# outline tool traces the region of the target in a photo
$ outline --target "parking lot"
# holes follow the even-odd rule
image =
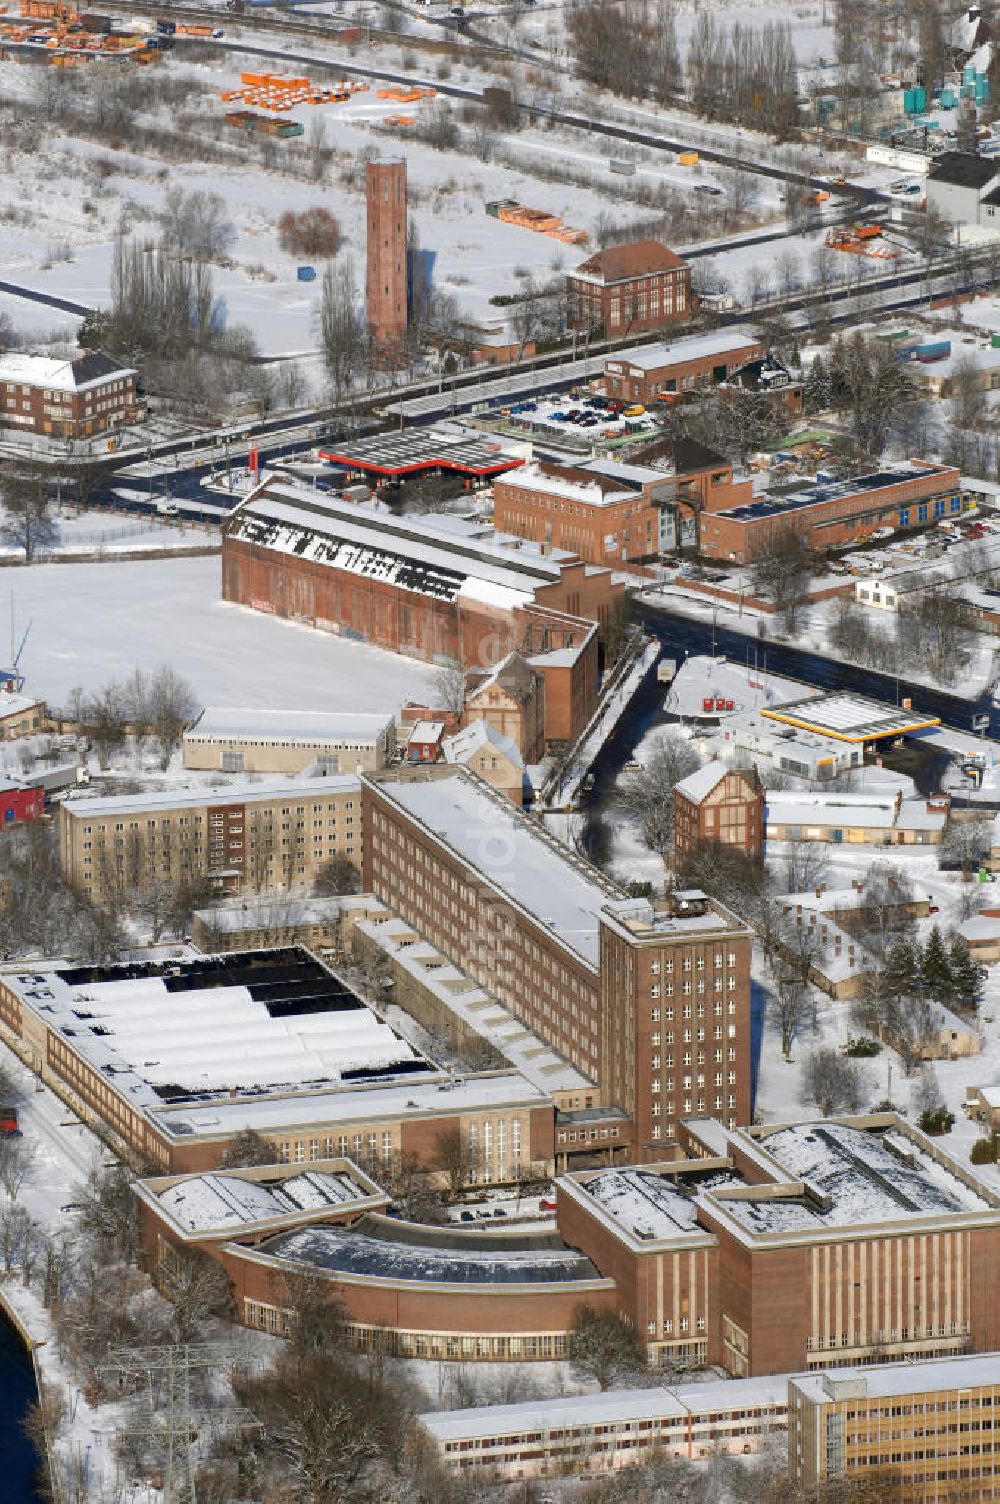
[[[550,432],[599,438],[618,439],[655,432],[659,425],[658,417],[640,404],[633,404],[600,395],[589,395],[582,397],[557,400],[526,400],[512,405],[503,415],[510,425],[536,432]]]

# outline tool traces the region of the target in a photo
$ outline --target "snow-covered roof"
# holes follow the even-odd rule
[[[599,508],[637,500],[637,493],[634,487],[623,483],[616,489],[604,488],[595,480],[588,482],[579,478],[579,473],[574,471],[576,478],[544,470],[536,463],[504,476],[502,483],[504,487],[548,495],[590,508]],[[655,472],[650,472],[653,480],[663,479]],[[624,476],[617,479],[624,481]]]
[[[16,715],[20,715],[42,706],[44,702],[34,696],[26,694],[0,691],[0,721]]]
[[[254,895],[243,899],[195,911],[194,917],[203,924],[222,933],[228,934],[261,929],[273,931],[288,930],[298,926],[334,922],[352,896],[302,896],[284,895],[276,896]]]
[[[991,1353],[857,1368],[839,1367],[827,1374],[820,1373],[794,1376],[791,1381],[796,1388],[821,1403],[830,1403],[840,1393],[842,1397],[861,1395],[868,1399],[895,1398],[903,1396],[929,1394],[938,1391],[963,1391],[983,1387],[994,1387],[1000,1384],[1000,1353]]]
[[[369,1234],[358,1228],[344,1229],[337,1226],[319,1226],[276,1235],[259,1245],[258,1253],[283,1264],[293,1263],[345,1275],[405,1282],[445,1284],[459,1286],[517,1286],[573,1282],[606,1283],[587,1257],[569,1248],[533,1247],[524,1249],[467,1246],[458,1234],[453,1244],[403,1242]]]
[[[430,1067],[426,1073],[385,1083],[350,1081],[324,1089],[309,1088],[295,1093],[250,1094],[230,1099],[222,1097],[158,1106],[149,1113],[159,1130],[176,1139],[196,1137],[218,1138],[248,1126],[266,1134],[317,1123],[352,1124],[362,1117],[365,1122],[416,1118],[441,1112],[443,1105],[455,1113],[546,1106],[550,1096],[515,1070],[480,1073],[457,1079]]]
[[[682,1179],[650,1170],[624,1168],[598,1172],[585,1182],[586,1193],[628,1233],[642,1241],[653,1241],[699,1231],[696,1217],[698,1202],[695,1188],[686,1186]],[[742,1177],[723,1170],[699,1184],[698,1189],[718,1188],[725,1185],[744,1185]]]
[[[583,1092],[593,1087],[593,1082],[499,1002],[494,995],[482,988],[428,942],[421,939],[405,920],[387,915],[357,922],[358,933],[369,937],[398,966],[435,995],[443,1006],[477,1035],[491,1044],[533,1085],[545,1093]]]
[[[185,733],[185,740],[238,740],[265,739],[272,742],[318,744],[331,743],[375,744],[392,727],[395,715],[354,712],[287,711],[253,708],[211,706],[204,709],[196,722]],[[5,699],[0,695],[0,717],[4,712]]]
[[[679,339],[675,341],[635,346],[609,354],[605,360],[606,368],[618,369],[623,366],[632,366],[645,370],[654,370],[683,362],[736,352],[752,345],[760,345],[760,338],[747,326],[731,326],[725,329]]]
[[[710,794],[719,783],[726,777],[730,770],[726,764],[719,760],[713,760],[690,774],[675,785],[675,792],[695,803],[699,803]]]
[[[281,950],[231,953],[189,961],[55,969],[34,973],[22,969],[4,975],[6,984],[114,1086],[134,1107],[154,1110],[168,1100],[218,1098],[236,1105],[240,1092],[258,1093],[370,1079],[372,1075],[422,1073],[433,1068],[306,950],[290,947]]]
[[[485,746],[492,746],[516,768],[524,768],[524,762],[517,744],[510,738],[504,735],[489,723],[480,719],[473,722],[453,736],[444,739],[442,749],[446,761],[450,763],[463,763]]]
[[[554,548],[543,554],[540,546],[464,519],[421,516],[396,517],[374,505],[356,505],[284,478],[271,477],[234,512],[228,524],[229,535],[270,551],[283,553],[450,602],[472,581],[478,582],[464,593],[485,603],[519,604],[531,599],[536,588],[560,578],[562,565],[576,556]],[[498,602],[480,587],[494,587],[502,592]]]
[[[424,719],[416,722],[413,726],[408,737],[408,744],[435,744],[441,740],[444,732],[444,723],[440,721],[433,721]]]
[[[305,1211],[314,1212],[369,1198],[369,1192],[345,1172],[333,1174],[309,1170],[291,1174],[282,1181],[260,1181],[220,1172],[185,1177],[159,1193],[157,1200],[178,1224],[191,1231],[204,1231],[269,1221],[287,1214]]]
[[[1000,940],[1000,916],[989,916],[980,914],[971,917],[961,922],[958,927],[960,933],[965,940],[970,942],[977,941]]]
[[[136,375],[134,368],[124,367],[99,352],[87,352],[72,358],[55,358],[10,351],[0,355],[0,382],[17,383],[72,394],[81,392],[105,385],[110,381]]]
[[[954,1215],[965,1212],[986,1212],[994,1209],[984,1190],[981,1196],[941,1159],[919,1146],[916,1140],[893,1131],[873,1131],[834,1120],[791,1125],[757,1135],[761,1147],[787,1174],[811,1187],[811,1195],[760,1194],[720,1196],[713,1201],[713,1210],[720,1210],[751,1235],[781,1234]]]
[[[686,1425],[689,1420],[708,1414],[725,1414],[766,1409],[781,1417],[786,1412],[788,1375],[782,1374],[759,1378],[636,1389],[619,1389],[595,1394],[549,1397],[504,1405],[492,1405],[423,1414],[418,1418],[440,1444],[456,1440],[475,1440],[538,1431],[646,1420],[665,1420],[674,1418]]]
[[[626,901],[622,891],[591,866],[547,834],[542,826],[522,814],[505,796],[496,794],[457,768],[449,768],[442,776],[380,780],[375,786],[379,793],[425,827],[428,833],[481,873],[485,879],[549,930],[591,968],[597,969],[599,949],[598,916],[608,904]],[[493,850],[502,852],[502,860],[490,861]]]
[[[262,783],[258,781],[233,782],[216,788],[204,783],[196,787],[183,787],[132,795],[80,796],[64,801],[62,808],[74,817],[86,819],[138,812],[202,807],[208,805],[244,804],[270,801],[282,796],[294,799],[360,792],[360,782],[356,774],[331,774],[320,778],[293,777]]]

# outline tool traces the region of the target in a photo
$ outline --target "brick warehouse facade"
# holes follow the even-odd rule
[[[527,654],[547,685],[546,739],[569,740],[584,727],[596,707],[598,688],[598,644],[593,628],[605,624],[626,586],[607,569],[594,568],[572,555],[530,547],[487,528],[451,521],[446,529],[430,518],[396,518],[335,500],[292,483],[270,480],[233,514],[223,538],[223,598],[427,661],[458,663],[472,671],[488,671],[514,650]]]
[[[773,489],[750,503],[701,515],[699,551],[710,559],[745,562],[759,558],[782,531],[789,529],[802,536],[810,547],[818,551],[850,542],[878,526],[887,525],[903,531],[959,514],[963,508],[960,474],[956,467],[915,460],[892,465],[872,474],[841,481],[808,485],[797,483],[786,490]]]
[[[763,855],[765,823],[765,793],[756,769],[732,769],[722,762],[714,761],[699,769],[676,785],[674,791],[674,841],[675,856],[678,862],[707,841],[734,846],[747,856],[759,861]]]
[[[376,351],[389,357],[400,352],[406,336],[407,322],[407,185],[406,164],[404,160],[382,161],[366,162],[367,250],[366,311],[369,332]]]
[[[717,1123],[692,1120],[684,1128],[691,1158],[649,1169],[581,1171],[558,1181],[558,1227],[565,1242],[586,1252],[601,1271],[615,1279],[622,1308],[646,1340],[652,1361],[687,1360],[720,1364],[737,1377],[994,1350],[1000,1343],[1000,1315],[993,1293],[1000,1270],[1000,1197],[893,1113],[727,1132]]]
[[[750,929],[721,905],[689,896],[660,905],[631,899],[503,800],[453,769],[365,779],[365,885],[600,1087],[602,1102],[619,1107],[634,1125],[633,1157],[639,1161],[673,1152],[681,1116],[694,1112],[715,1112],[732,1125],[750,1120]]]
[[[250,1126],[275,1141],[281,1162],[300,1164],[346,1154],[373,1173],[384,1173],[405,1160],[432,1170],[438,1164],[441,1135],[456,1135],[479,1144],[477,1177],[484,1183],[508,1180],[522,1168],[539,1177],[551,1174],[554,1162],[554,1109],[551,1097],[513,1069],[469,1074],[458,1082],[400,1047],[397,1074],[385,1068],[366,1073],[356,1048],[348,1080],[313,1081],[298,1091],[293,1082],[242,1092],[236,1084],[230,1089],[159,1090],[116,1046],[113,1020],[94,1036],[78,1015],[79,969],[50,968],[29,974],[12,971],[0,975],[0,1036],[85,1122],[100,1125],[120,1150],[167,1173],[214,1171],[236,1133]],[[271,950],[200,959],[188,965],[197,975],[187,994],[203,1002],[192,1029],[212,1031],[213,987],[200,979],[206,967],[233,974],[222,968],[279,965],[283,954]],[[183,986],[184,963],[145,967],[144,985]],[[107,997],[135,982],[136,966],[98,969]],[[231,1075],[238,1082],[241,1052],[233,1045]],[[174,993],[165,993],[161,1012],[169,1020]],[[355,1009],[352,1016],[369,1025],[366,1013]],[[180,1060],[179,1070],[192,1071],[190,1060]]]
[[[275,1333],[286,1333],[293,1318],[291,1281],[304,1273],[320,1277],[345,1314],[347,1332],[356,1348],[443,1360],[484,1359],[526,1361],[566,1357],[576,1309],[580,1302],[613,1311],[616,1301],[614,1284],[575,1250],[558,1247],[552,1233],[428,1227],[381,1215],[390,1198],[349,1159],[318,1159],[307,1169],[312,1210],[302,1213],[294,1205],[270,1209],[256,1188],[270,1184],[294,1193],[303,1171],[268,1167],[204,1177],[159,1177],[138,1182],[141,1266],[155,1278],[170,1247],[196,1248],[219,1261],[228,1276],[238,1319],[246,1325]],[[182,1209],[195,1201],[224,1215],[214,1227],[209,1215],[192,1228]],[[317,1205],[329,1181],[354,1190],[328,1206]],[[234,1206],[248,1208],[243,1226],[232,1215]],[[355,1253],[363,1249],[366,1269],[359,1273]],[[312,1246],[303,1247],[300,1231]]]
[[[675,340],[669,344],[657,343],[616,352],[605,359],[604,382],[607,395],[623,400],[648,404],[660,397],[675,399],[700,387],[724,383],[750,361],[760,359],[765,353],[765,343],[748,328],[740,326]]]

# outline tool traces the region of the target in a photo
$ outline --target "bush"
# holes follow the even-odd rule
[[[971,1163],[978,1165],[995,1163],[997,1158],[996,1145],[994,1139],[985,1137],[977,1140],[972,1147],[970,1154]]]
[[[851,1057],[860,1058],[870,1058],[880,1054],[882,1046],[877,1040],[861,1036],[863,1037],[849,1038],[845,1047],[845,1054]]]
[[[339,249],[341,235],[339,223],[324,207],[316,206],[297,213],[285,210],[278,222],[279,243],[282,250],[291,255],[319,258],[333,258]]]
[[[918,1121],[922,1131],[932,1136],[938,1136],[950,1132],[955,1122],[955,1114],[942,1104],[935,1107],[929,1107],[922,1112]]]

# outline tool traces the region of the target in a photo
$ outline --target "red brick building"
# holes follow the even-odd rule
[[[136,390],[137,371],[121,366],[102,352],[86,352],[71,360],[10,352],[0,355],[0,429],[33,432],[64,439],[84,437],[135,422],[144,415]]]
[[[299,1166],[268,1166],[207,1175],[157,1177],[134,1183],[139,1203],[140,1266],[156,1279],[173,1249],[196,1249],[219,1261],[229,1278],[237,1320],[248,1326],[278,1334],[287,1333],[293,1319],[293,1280],[306,1274],[322,1280],[345,1314],[348,1334],[356,1348],[440,1360],[487,1359],[516,1362],[564,1358],[579,1303],[611,1311],[617,1306],[614,1281],[599,1274],[587,1256],[559,1244],[551,1231],[519,1233],[513,1229],[430,1227],[383,1216],[390,1198],[350,1159],[334,1158]]]
[[[582,728],[595,710],[598,689],[596,627],[603,625],[626,587],[607,569],[596,569],[569,553],[527,546],[481,525],[419,517],[399,517],[346,503],[283,480],[271,479],[231,515],[223,540],[223,598],[427,660],[449,661],[484,674],[514,650],[537,659],[535,666],[551,688],[548,713],[561,728],[545,735],[560,740]]]
[[[765,793],[756,769],[734,769],[719,761],[713,761],[679,782],[674,788],[674,839],[675,855],[678,861],[708,841],[736,847],[745,855],[759,861],[763,854],[765,825],[764,807]]]
[[[0,977],[0,1038],[86,1122],[98,1126],[117,1148],[172,1174],[215,1169],[235,1136],[250,1126],[276,1143],[279,1162],[301,1165],[340,1154],[376,1174],[406,1160],[432,1170],[439,1166],[441,1136],[457,1135],[478,1145],[469,1173],[484,1183],[551,1174],[554,1162],[553,1097],[512,1069],[447,1076],[404,1042],[310,953],[295,945],[174,962],[102,967],[47,967]],[[367,910],[361,898],[351,913],[360,919]],[[90,1005],[88,1020],[79,1018],[82,998]]]
[[[44,814],[44,789],[40,787],[33,787],[19,780],[7,778],[0,781],[0,821],[4,824],[17,823],[36,818]]]
[[[490,670],[468,676],[463,726],[483,720],[497,732],[514,742],[526,763],[538,763],[544,754],[545,734],[546,683],[543,675],[532,667],[520,653],[512,652]]]
[[[405,340],[407,325],[407,187],[406,164],[404,160],[366,162],[367,248],[366,307],[369,333],[376,350],[387,357],[399,352]]]
[[[139,1182],[141,1263],[155,1277],[172,1247],[195,1247],[220,1261],[229,1277],[239,1321],[281,1334],[293,1318],[290,1281],[304,1272],[323,1280],[344,1307],[353,1344],[407,1356],[514,1361],[563,1357],[579,1303],[621,1312],[641,1337],[651,1366],[716,1364],[738,1378],[948,1357],[1000,1347],[1000,1310],[994,1292],[1000,1269],[1000,1196],[893,1112],[729,1131],[708,1118],[684,1124],[687,1156],[653,1166],[614,1166],[575,1171],[557,1181],[557,1234],[409,1225],[382,1215],[387,1199],[374,1179],[347,1156],[198,1176],[163,1176]]]
[[[691,320],[698,304],[691,292],[691,272],[686,263],[665,245],[651,240],[612,247],[596,253],[567,275],[570,325],[582,329],[603,328],[608,338],[648,331]]]
[[[665,401],[675,400],[700,387],[723,384],[748,362],[764,357],[766,345],[749,329],[739,325],[671,341],[670,345],[661,343],[640,346],[616,353],[604,361],[606,395],[635,403],[649,404],[659,398]]]
[[[791,529],[817,551],[848,543],[882,525],[905,531],[960,514],[963,507],[960,475],[956,467],[917,460],[886,465],[882,470],[845,480],[774,487],[749,502],[700,515],[699,551],[705,556],[718,561],[749,562],[761,556],[784,530]]]
[[[633,1124],[633,1157],[641,1161],[671,1153],[681,1116],[693,1112],[717,1113],[732,1126],[750,1119],[750,929],[726,908],[702,895],[672,897],[660,904],[632,899],[497,795],[454,768],[365,779],[364,884],[597,1085],[600,1093],[592,1107],[617,1106]],[[556,1124],[556,1153],[570,1155],[580,1140],[578,1123]]]
[[[720,510],[751,498],[751,483],[734,480],[732,464],[697,441],[670,439],[649,445],[628,463],[601,457],[574,466],[541,460],[498,478],[494,484],[494,520],[498,529],[523,537],[545,548],[568,549],[590,563],[620,568],[631,566],[642,577],[642,564],[673,548],[677,508],[689,513],[705,506]]]
[[[721,1364],[737,1377],[994,1350],[1000,1342],[1000,1310],[993,1294],[1000,1269],[1000,1197],[895,1113],[725,1131],[718,1123],[692,1120],[683,1126],[690,1158],[652,1168],[581,1171],[558,1182],[558,1227],[564,1242],[588,1254],[599,1271],[614,1278],[621,1308],[644,1338],[653,1364],[682,1360]]]

